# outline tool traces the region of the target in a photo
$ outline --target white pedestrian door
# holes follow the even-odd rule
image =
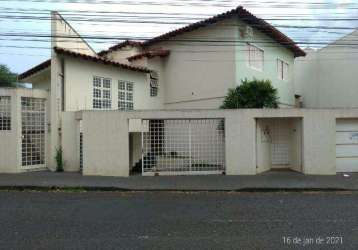
[[[336,172],[358,172],[358,119],[338,119],[336,126]]]
[[[22,169],[32,169],[41,168],[45,167],[45,104],[45,99],[25,97],[21,97],[21,120],[22,126],[21,151]]]
[[[285,121],[278,120],[274,120],[272,124],[271,137],[271,160],[272,166],[283,166],[288,165],[291,163],[289,161],[290,157],[289,153],[290,151],[290,130],[289,123]]]

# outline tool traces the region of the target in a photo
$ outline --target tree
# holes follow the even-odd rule
[[[277,89],[273,88],[270,80],[260,80],[254,79],[250,81],[246,79],[242,81],[242,85],[229,89],[227,94],[221,107],[223,109],[229,109],[252,108],[278,108],[278,94]]]
[[[16,86],[17,78],[17,74],[11,72],[9,68],[6,65],[0,64],[0,87],[11,87]]]

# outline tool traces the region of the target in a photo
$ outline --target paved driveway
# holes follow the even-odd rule
[[[91,192],[83,193],[41,192],[12,192],[0,191],[0,249],[169,249],[303,249],[303,242],[307,243],[304,249],[358,249],[358,193],[223,193],[212,193],[134,192]],[[332,239],[329,245],[326,237],[343,237]],[[321,238],[325,241],[319,244],[315,241]]]

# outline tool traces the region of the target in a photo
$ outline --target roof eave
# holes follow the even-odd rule
[[[257,17],[245,9],[241,6],[237,7],[237,8],[201,21],[187,25],[187,26],[169,32],[153,38],[146,41],[142,43],[143,47],[146,47],[158,42],[167,41],[171,38],[181,34],[195,30],[208,25],[213,24],[226,19],[232,17],[236,15],[250,25],[255,24],[259,27],[256,28],[270,37],[278,43],[287,48],[293,52],[295,57],[304,56],[307,54],[300,48],[296,44],[293,40],[283,33],[264,20]],[[279,42],[280,39],[283,42]]]
[[[89,61],[106,65],[110,65],[121,68],[127,70],[135,71],[145,73],[150,73],[151,71],[150,69],[143,67],[133,66],[116,62],[105,59],[99,57],[95,57],[75,52],[67,50],[62,48],[56,47],[54,47],[55,52],[59,54],[71,57]]]
[[[30,79],[39,74],[45,72],[45,70],[51,67],[51,59],[49,59],[45,61],[44,62],[39,64],[32,68],[18,75],[18,80],[21,82],[25,82],[25,81]]]

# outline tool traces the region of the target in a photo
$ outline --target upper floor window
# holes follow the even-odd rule
[[[133,110],[134,108],[134,94],[133,96],[134,88],[134,84],[133,82],[125,81],[120,80],[118,83],[118,109],[121,110]]]
[[[111,79],[107,78],[99,77],[95,76],[93,79],[93,108],[96,109],[111,109]]]
[[[3,130],[11,130],[11,97],[9,96],[0,96],[0,131]]]
[[[248,66],[257,70],[263,71],[264,61],[264,51],[261,49],[251,44],[247,44],[247,60]]]
[[[152,97],[156,97],[158,94],[158,89],[157,85],[151,85],[150,88],[150,96]]]
[[[286,80],[288,79],[289,69],[289,64],[287,63],[282,60],[278,59],[277,62],[277,70],[278,78],[282,80]]]
[[[150,96],[153,97],[157,96],[158,94],[158,73],[153,71],[150,74]]]

